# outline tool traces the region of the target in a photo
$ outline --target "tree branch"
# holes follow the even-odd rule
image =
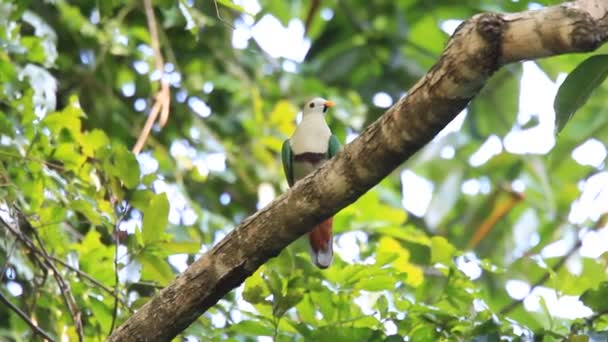
[[[6,306],[10,308],[14,312],[25,322],[31,327],[34,333],[39,335],[47,341],[55,341],[55,339],[48,333],[43,330],[35,323],[18,307],[14,304],[0,291],[0,301],[4,302]]]
[[[510,313],[528,298],[536,288],[545,284],[551,277],[551,275],[556,273],[563,267],[570,257],[576,253],[582,246],[584,236],[581,236],[577,241],[555,264],[551,269],[546,271],[534,284],[532,284],[528,292],[523,298],[513,301],[504,307],[499,311],[501,315],[506,315]],[[596,231],[605,226],[608,222],[608,215],[604,214],[595,222],[590,231]]]
[[[604,0],[585,0],[565,5],[507,15],[489,13],[477,15],[462,24],[453,35],[436,65],[401,99],[341,152],[269,205],[247,219],[143,306],[111,335],[107,341],[167,341],[172,339],[232,289],[239,285],[260,266],[318,223],[353,202],[425,145],[463,109],[498,68],[507,63],[553,55],[594,50],[605,41],[608,35],[608,3]]]
[[[151,42],[154,53],[154,58],[156,71],[160,73],[160,89],[155,97],[154,104],[144,125],[136,143],[132,150],[135,155],[139,154],[142,150],[153,126],[157,119],[160,127],[164,127],[168,120],[170,107],[170,91],[169,84],[164,74],[164,62],[159,42],[158,33],[158,28],[153,6],[151,0],[143,0]]]

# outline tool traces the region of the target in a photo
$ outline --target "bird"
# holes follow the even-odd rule
[[[336,155],[342,146],[337,137],[333,135],[324,117],[330,107],[334,106],[334,102],[319,97],[315,97],[307,102],[302,110],[302,118],[291,137],[283,142],[282,149],[282,160],[283,168],[289,187],[293,186],[295,182],[303,178],[318,168],[325,162]],[[333,235],[332,231],[333,217],[329,217],[315,227],[309,234],[309,239],[311,260],[318,268],[325,269],[331,265],[333,258]]]

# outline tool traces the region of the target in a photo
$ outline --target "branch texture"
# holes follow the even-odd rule
[[[226,294],[241,283],[265,262],[308,231],[316,224],[353,202],[425,145],[463,109],[498,68],[507,63],[553,55],[595,50],[608,38],[608,2],[604,0],[585,0],[559,6],[513,14],[486,13],[477,15],[460,25],[449,41],[440,59],[422,79],[401,99],[340,153],[322,167],[301,181],[265,208],[248,218],[208,252],[142,307],[109,337],[109,341],[168,341],[177,335]]]

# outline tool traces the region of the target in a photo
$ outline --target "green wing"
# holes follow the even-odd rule
[[[283,169],[289,185],[290,187],[294,184],[293,165],[293,155],[289,141],[287,138],[282,145],[282,159]]]
[[[335,135],[331,135],[329,142],[328,152],[329,158],[331,158],[335,156],[339,151],[341,149],[341,145],[338,139]]]

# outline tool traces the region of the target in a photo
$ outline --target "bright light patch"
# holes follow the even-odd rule
[[[181,218],[183,225],[188,226],[190,226],[194,224],[198,218],[198,216],[194,210],[192,208],[188,207],[183,210],[181,214]]]
[[[137,48],[142,54],[146,56],[151,57],[154,55],[154,50],[148,45],[144,44],[140,44]]]
[[[93,51],[89,49],[85,49],[87,50],[81,50],[80,53],[80,58],[81,62],[85,65],[89,65],[90,66],[94,64],[95,62],[95,56]]]
[[[211,171],[217,172],[221,172],[225,171],[226,167],[226,155],[223,153],[211,153],[213,154],[208,154],[205,158],[205,160],[207,164],[208,169]]]
[[[373,315],[378,313],[374,309],[374,305],[378,298],[381,294],[377,292],[360,291],[360,295],[352,301],[359,306],[361,310],[364,315]]]
[[[355,132],[348,132],[345,141],[346,139],[346,143],[350,143],[351,142],[359,136],[359,134]]]
[[[147,104],[146,100],[142,98],[139,98],[135,100],[134,104],[134,108],[135,110],[140,112],[145,110]]]
[[[502,151],[502,143],[499,137],[495,135],[491,135],[473,155],[469,159],[469,164],[474,167],[478,167],[484,164],[488,161],[494,156],[500,154]]]
[[[562,239],[549,244],[542,249],[541,254],[542,258],[549,258],[560,257],[566,254],[571,247],[572,243],[571,243],[565,239]]]
[[[198,115],[204,118],[205,118],[211,115],[211,109],[204,101],[197,97],[193,96],[188,99],[188,104],[191,109]]]
[[[417,175],[410,170],[405,170],[401,173],[402,189],[402,204],[404,208],[413,214],[420,217],[424,216],[432,198],[433,187],[434,189],[433,183],[426,179]]]
[[[459,270],[461,271],[472,280],[474,280],[480,277],[482,273],[482,270],[477,261],[473,260],[469,260],[463,257],[458,257],[456,260],[456,264]]]
[[[530,285],[526,282],[519,280],[508,280],[505,285],[506,290],[510,297],[517,300],[520,300],[526,297],[530,291]]]
[[[441,158],[446,159],[452,159],[455,155],[455,150],[453,146],[447,145],[449,146],[445,146],[441,149],[440,154]]]
[[[169,152],[171,153],[169,154],[175,158],[184,157],[194,158],[196,151],[194,148],[190,147],[187,141],[183,140],[174,140],[171,144]]]
[[[435,141],[439,140],[450,133],[455,132],[460,130],[468,113],[466,109],[464,109],[445,127],[439,132],[433,140]]]
[[[153,173],[157,171],[159,166],[159,164],[157,160],[148,152],[139,153],[136,157],[138,161],[140,167],[140,171],[142,175],[145,175]]]
[[[374,105],[380,108],[386,108],[390,107],[393,103],[393,100],[389,94],[385,92],[377,92],[373,97],[373,101]]]
[[[267,183],[262,183],[258,188],[258,199],[257,208],[258,210],[263,208],[269,204],[276,196],[275,191],[271,184]]]
[[[186,91],[182,89],[177,92],[175,96],[176,96],[176,98],[177,102],[182,103],[186,100],[188,95],[187,91]]]
[[[464,21],[461,20],[453,19],[449,19],[442,22],[441,22],[440,26],[441,30],[448,34],[448,35],[452,35],[455,31],[458,26]]]
[[[570,222],[577,224],[582,224],[586,219],[597,220],[601,214],[608,212],[608,206],[605,204],[608,203],[608,171],[604,171],[595,174],[583,182],[582,193],[578,199],[573,202],[568,218]]]
[[[205,82],[203,86],[203,92],[207,94],[211,93],[214,89],[214,84],[211,82]]]
[[[489,178],[485,176],[481,176],[483,177],[480,177],[480,192],[483,194],[489,194],[491,190],[491,183]]]
[[[477,195],[480,191],[480,182],[476,179],[468,179],[463,182],[461,186],[461,190],[464,194],[472,196]]]
[[[237,5],[241,6],[246,12],[251,14],[254,15],[261,11],[261,6],[259,2],[256,0],[233,0],[233,2]]]
[[[514,192],[521,192],[525,191],[526,187],[525,183],[521,180],[520,179],[516,179],[512,182],[511,186]]]
[[[147,62],[139,60],[133,63],[133,66],[135,70],[138,74],[145,74],[149,72],[150,68]]]
[[[226,318],[225,318],[223,313],[217,312],[219,313],[212,313],[210,314],[211,318],[211,323],[213,327],[218,328],[223,328],[226,324]]]
[[[535,209],[528,208],[522,213],[513,226],[513,241],[517,242],[515,245],[513,252],[514,255],[522,255],[532,247],[535,246],[531,244],[536,240],[530,237],[536,234],[540,224],[540,220]]]
[[[178,254],[170,255],[168,258],[169,263],[174,267],[181,273],[181,272],[185,271],[188,266],[187,262],[188,258],[188,254],[182,253]]]
[[[138,282],[141,278],[141,270],[142,268],[140,263],[136,260],[132,260],[132,261],[118,271],[119,283],[123,284],[127,283],[131,283]],[[118,247],[123,247],[122,245]]]
[[[334,15],[334,13],[332,9],[328,8],[323,8],[321,11],[321,16],[323,20],[328,21],[332,19]]]
[[[90,21],[93,25],[97,25],[100,21],[100,12],[98,8],[96,6],[91,12],[89,19]]]
[[[160,70],[155,69],[150,73],[149,78],[152,81],[156,81],[160,80],[163,76],[163,72]]]
[[[384,326],[385,334],[388,335],[393,335],[397,333],[398,329],[396,325],[392,320],[387,320],[389,321],[385,321]]]
[[[181,79],[181,74],[178,72],[173,72],[169,74],[165,74],[163,77],[171,86],[178,87],[180,84],[182,77]]]
[[[301,20],[297,19],[292,19],[289,23],[287,28],[283,27],[279,20],[272,15],[266,14],[254,25],[251,31],[253,37],[263,50],[274,58],[284,57],[297,62],[302,62],[311,45],[309,40],[304,37],[304,26]]]
[[[219,200],[222,205],[226,205],[230,204],[231,200],[231,195],[225,192],[220,195]]]
[[[348,263],[353,263],[359,260],[360,250],[358,242],[363,242],[364,244],[367,240],[367,236],[364,232],[357,231],[342,233],[337,240],[335,246],[335,252],[339,255],[341,259]]]
[[[283,70],[287,72],[294,73],[297,71],[297,66],[294,62],[289,60],[285,60],[282,64],[282,66]]]
[[[473,306],[476,312],[481,312],[485,311],[489,309],[488,305],[481,299],[477,298],[473,300]]]
[[[518,125],[524,125],[534,116],[538,116],[538,125],[527,129],[522,129],[519,127],[514,127],[504,138],[504,147],[509,153],[522,154],[528,153],[535,154],[547,154],[555,144],[555,137],[554,133],[555,125],[555,113],[553,109],[553,102],[560,82],[554,82],[532,61],[523,62],[523,74],[520,81],[519,108],[517,119]]]
[[[141,227],[141,219],[131,219],[127,220],[124,220],[120,222],[119,226],[119,230],[124,231],[125,231],[129,234],[134,234],[137,227]]]
[[[133,82],[129,82],[122,85],[121,90],[124,96],[126,97],[130,97],[134,95],[136,90],[135,85]]]
[[[251,32],[251,28],[244,21],[236,19],[235,24],[235,28],[232,35],[232,44],[233,48],[238,49],[243,49],[247,48],[249,39],[251,39],[252,35]]]
[[[10,281],[6,283],[6,287],[9,293],[14,297],[18,297],[22,295],[23,293],[23,288],[18,282],[12,281]]]
[[[541,296],[543,298],[549,311],[552,316],[567,319],[574,319],[591,316],[593,312],[587,307],[575,296],[562,295],[558,296],[555,290],[545,287],[539,286],[534,289],[531,294],[524,301],[525,310],[539,312],[542,310],[540,300]]]
[[[189,133],[190,137],[194,140],[199,140],[201,135],[201,133],[199,129],[197,127],[193,126],[191,128],[190,126]]]
[[[608,228],[604,228],[597,231],[591,231],[586,234],[583,238],[582,243],[582,248],[579,249],[581,256],[595,259],[599,258],[604,253],[608,251],[608,244],[605,243],[608,241]]]
[[[581,165],[585,165],[592,166],[598,168],[602,165],[607,155],[606,148],[603,143],[598,140],[594,138],[590,138],[572,151],[572,157],[575,161]]]

